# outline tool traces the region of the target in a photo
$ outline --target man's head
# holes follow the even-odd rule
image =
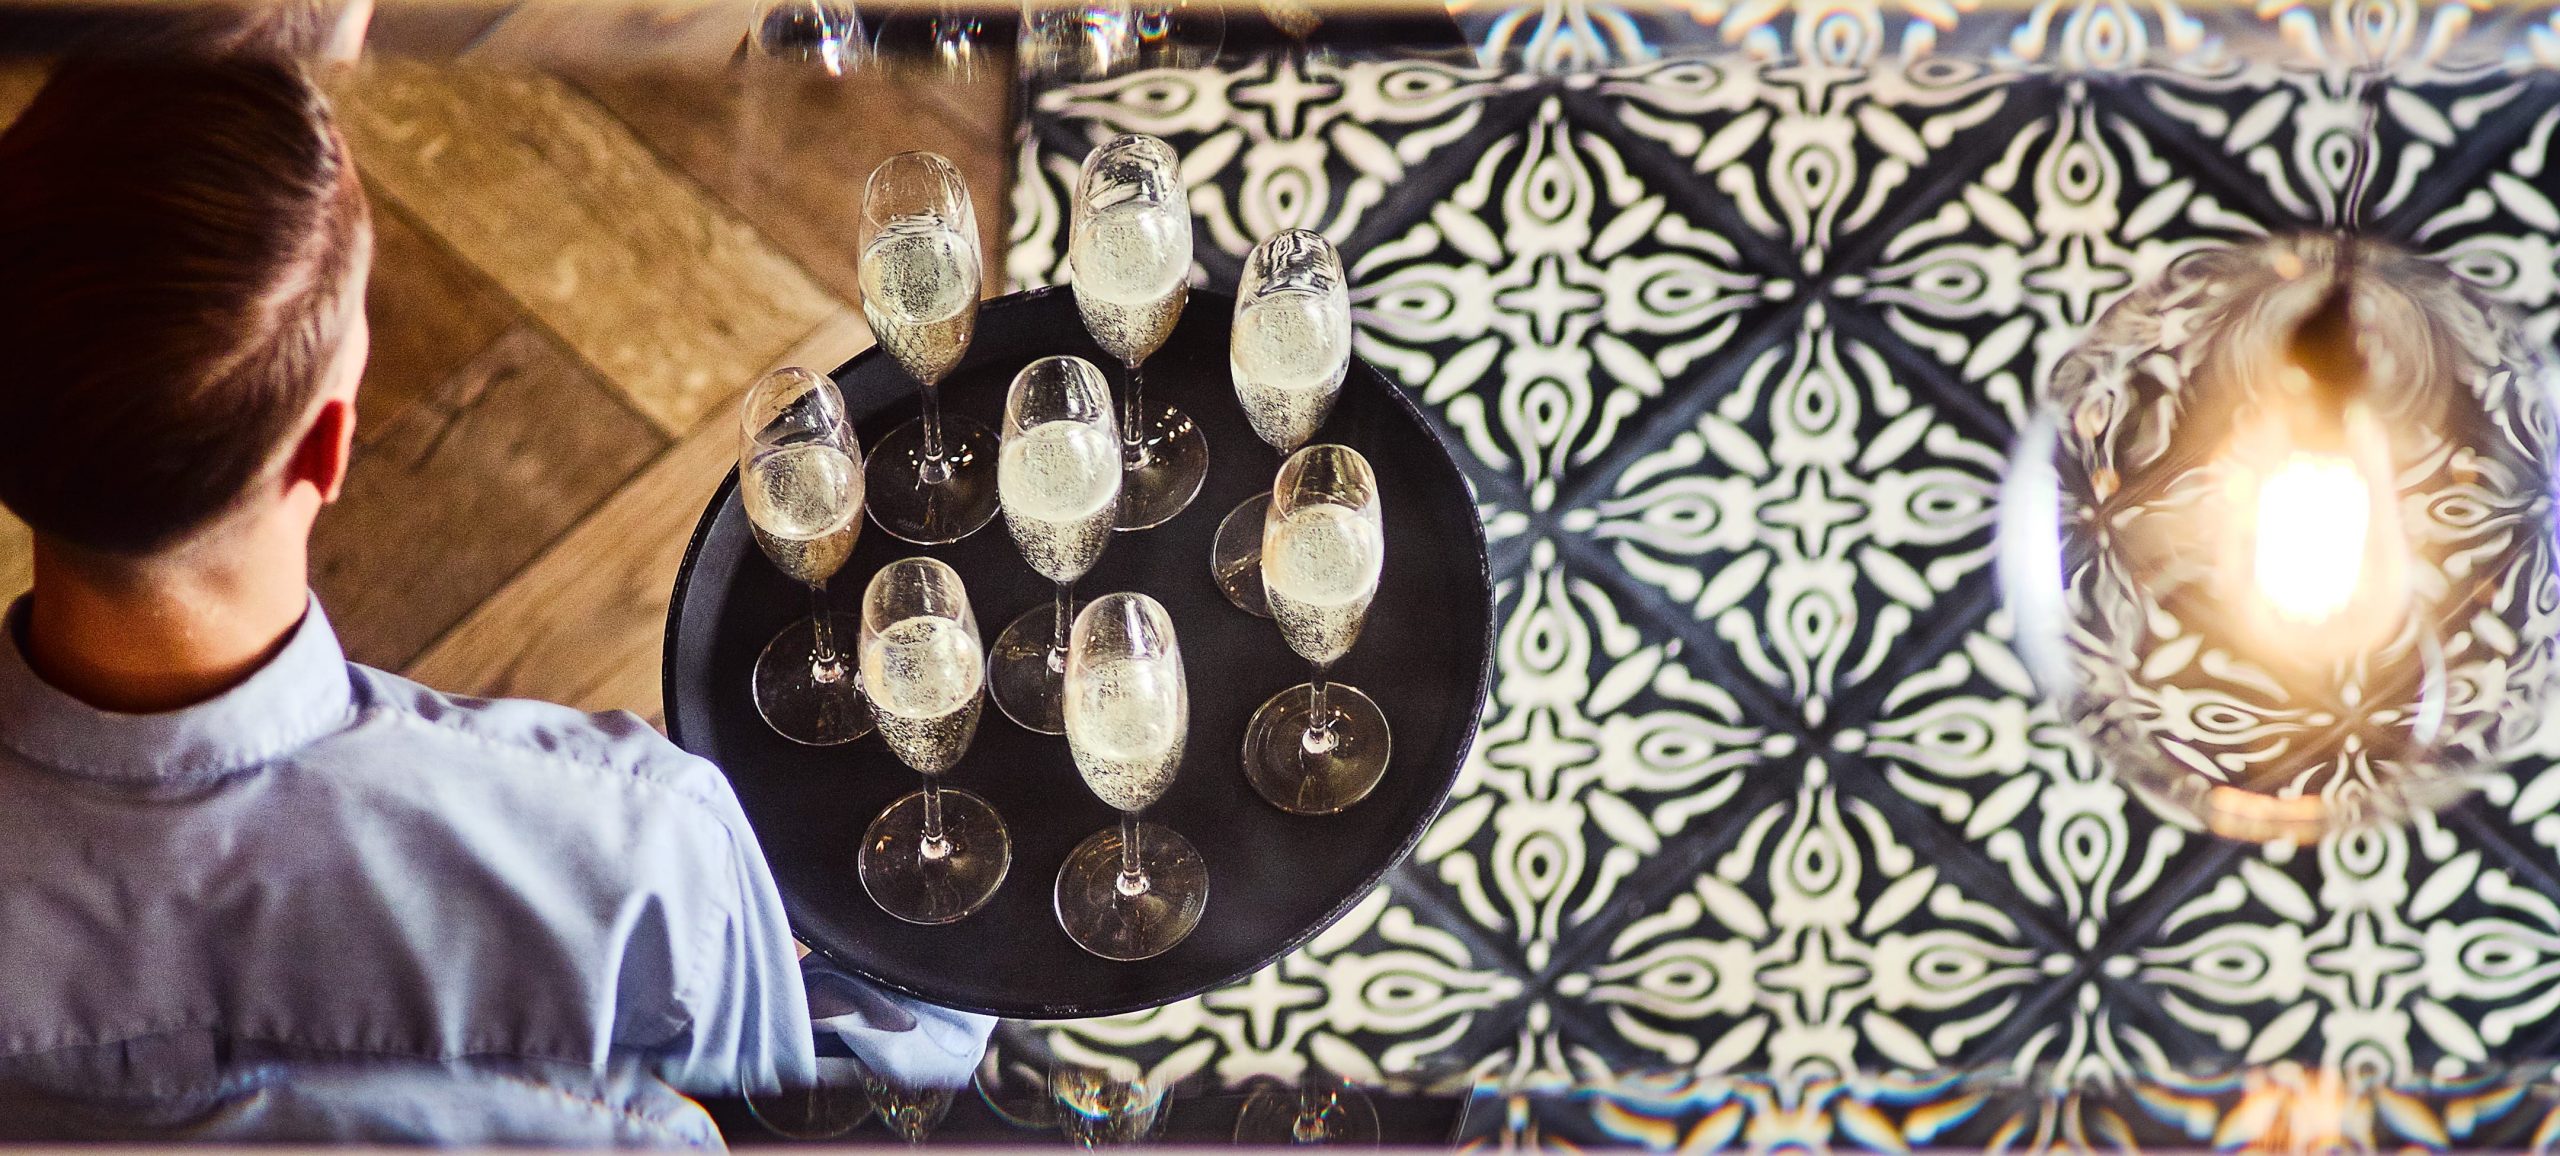
[[[0,391],[0,500],[45,538],[100,558],[155,556],[283,504],[315,511],[342,483],[367,338],[361,306],[372,246],[364,197],[320,92],[290,63],[242,60],[67,64],[0,138]]]

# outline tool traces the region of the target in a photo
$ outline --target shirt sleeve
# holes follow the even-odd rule
[[[811,1028],[798,963],[798,954],[777,888],[754,835],[725,779],[703,764],[716,796],[711,802],[726,833],[732,886],[718,958],[709,961],[707,983],[696,992],[687,1046],[660,1059],[660,1075],[676,1087],[694,1095],[725,1095],[811,1085],[816,1077]]]

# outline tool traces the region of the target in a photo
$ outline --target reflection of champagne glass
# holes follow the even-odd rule
[[[794,1140],[824,1140],[838,1138],[859,1125],[872,1109],[868,1088],[869,1074],[859,1060],[846,1057],[817,1056],[815,1081],[803,1086],[785,1087],[773,1092],[746,1094],[745,1101],[750,1114],[776,1136]]]
[[[1238,396],[1254,432],[1286,456],[1313,438],[1340,394],[1352,349],[1348,291],[1339,258],[1332,245],[1317,233],[1292,228],[1266,238],[1249,253],[1239,284],[1230,343],[1230,366]],[[1241,502],[1222,520],[1213,543],[1212,576],[1231,602],[1255,615],[1269,616],[1260,570],[1261,537],[1270,496],[1263,492]]]
[[[910,1145],[922,1145],[932,1129],[940,1124],[948,1114],[956,1097],[958,1088],[949,1086],[921,1085],[898,1081],[877,1072],[868,1072],[868,1091],[870,1099],[888,1130]]]
[[[1379,1143],[1380,1128],[1374,1104],[1366,1094],[1330,1074],[1317,1074],[1294,1086],[1267,1082],[1254,1090],[1240,1111],[1233,1135],[1235,1144],[1254,1146],[1316,1145],[1374,1147]]]
[[[1208,880],[1204,862],[1186,838],[1166,827],[1139,821],[1138,814],[1168,790],[1181,763],[1188,726],[1187,682],[1172,622],[1161,605],[1143,594],[1114,593],[1092,601],[1075,619],[1065,680],[1064,722],[1072,756],[1089,789],[1123,815],[1119,827],[1095,833],[1072,852],[1058,874],[1054,901],[1061,926],[1085,950],[1115,960],[1142,960],[1167,951],[1190,933],[1206,904]]]
[[[982,22],[977,14],[954,3],[946,2],[940,6],[928,30],[931,58],[946,79],[961,83],[974,81],[985,49],[982,43]]]
[[[967,84],[977,79],[991,64],[986,13],[960,0],[932,0],[928,3],[898,6],[881,19],[875,50],[876,57],[891,66],[894,81]]]
[[[1100,79],[1128,69],[1135,63],[1140,43],[1132,0],[1024,0],[1017,50],[1026,76],[1034,81],[1070,81]]]
[[[855,620],[826,608],[824,586],[851,554],[859,534],[865,486],[862,456],[835,384],[822,375],[795,366],[771,373],[751,387],[743,403],[739,493],[756,541],[779,569],[811,589],[812,615],[786,627],[760,653],[752,677],[752,697],[761,715],[780,735],[808,745],[835,745],[868,734],[870,726],[852,668],[836,650],[839,630],[849,634]]]
[[[1248,725],[1244,749],[1244,770],[1256,789],[1275,805],[1297,814],[1332,814],[1361,801],[1377,784],[1390,757],[1390,730],[1376,703],[1354,687],[1328,684],[1327,670],[1354,643],[1378,586],[1383,562],[1383,528],[1375,476],[1363,456],[1343,445],[1313,445],[1300,450],[1284,462],[1266,518],[1261,555],[1264,584],[1270,606],[1289,646],[1314,667],[1310,682],[1283,690],[1258,708]]]
[[[1057,585],[1054,606],[1026,611],[1000,633],[989,658],[990,693],[1007,716],[1036,733],[1063,734],[1062,688],[1072,625],[1072,585],[1094,565],[1112,533],[1123,476],[1107,381],[1098,369],[1080,358],[1052,356],[1033,362],[1014,379],[1006,400],[999,452],[999,489],[1005,522],[1032,567]]]
[[[1192,260],[1192,221],[1174,150],[1157,137],[1129,134],[1095,149],[1085,160],[1073,208],[1068,249],[1074,295],[1085,324],[1097,343],[1126,366],[1129,382],[1121,422],[1125,473],[1118,527],[1141,530],[1170,520],[1190,503],[1204,480],[1209,456],[1205,438],[1182,410],[1146,403],[1140,366],[1168,338],[1187,300],[1187,278]]]
[[[1057,1114],[1063,1134],[1074,1147],[1087,1148],[1130,1145],[1145,1140],[1163,1124],[1169,1099],[1159,1082],[1142,1077],[1123,1077],[1100,1069],[1075,1067],[1054,1069],[1050,1079],[1051,1093],[1061,1111]]]
[[[870,514],[890,535],[925,544],[953,542],[981,528],[995,513],[993,439],[983,424],[941,411],[938,384],[963,358],[973,337],[981,280],[979,237],[969,192],[956,169],[936,153],[910,152],[890,157],[873,171],[866,186],[860,232],[862,309],[877,340],[921,386],[922,415],[885,435],[871,452]]]
[[[1138,0],[1132,7],[1134,31],[1137,39],[1137,68],[1166,68],[1197,69],[1216,63],[1227,31],[1223,0]]]
[[[866,830],[857,863],[864,889],[885,912],[910,923],[952,923],[976,911],[999,887],[1010,864],[1010,843],[1003,824],[986,801],[965,791],[940,789],[938,779],[960,760],[974,736],[982,705],[983,663],[975,620],[959,576],[938,559],[911,558],[895,561],[874,575],[863,597],[860,658],[881,733],[895,754],[925,777],[923,788],[894,802]]]
[[[831,76],[842,76],[866,65],[873,49],[859,13],[852,4],[828,0],[774,0],[759,11],[749,34],[757,56],[771,60],[815,65]]]

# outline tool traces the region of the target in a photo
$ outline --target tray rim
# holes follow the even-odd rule
[[[1458,463],[1443,433],[1407,391],[1355,352],[1351,360],[1375,375],[1397,408],[1428,436],[1435,464],[1452,472],[1470,501],[1469,531],[1475,571],[1485,590],[1482,662],[1478,662],[1470,710],[1476,720],[1470,725],[1436,791],[1430,812],[1383,863],[1317,921],[1241,971],[1186,987],[1171,995],[1085,1007],[1026,1003],[1000,1007],[958,1002],[878,974],[803,934],[798,917],[784,904],[786,920],[797,943],[836,966],[889,989],[940,1006],[1012,1019],[1044,1021],[1108,1017],[1163,1007],[1243,979],[1269,967],[1340,922],[1407,861],[1444,812],[1478,740],[1498,658],[1500,617],[1498,591],[1492,575],[1489,544],[1477,505],[1474,482]],[[675,708],[679,633],[687,592],[712,527],[738,485],[738,467],[733,461],[696,521],[672,585],[662,637],[661,680],[662,709],[668,739],[689,755],[711,761],[687,746]],[[1069,285],[1051,285],[985,298],[979,308],[1016,305],[1070,292]],[[858,362],[887,356],[877,341],[827,371],[829,380],[838,383]],[[1232,312],[1233,294],[1195,286],[1188,295]],[[730,773],[726,766],[712,762],[725,781]]]

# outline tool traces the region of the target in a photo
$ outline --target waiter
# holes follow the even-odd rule
[[[628,714],[589,715],[538,702],[459,699],[347,660],[306,580],[309,531],[345,481],[368,342],[363,305],[372,247],[364,193],[322,96],[292,64],[243,59],[66,65],[0,140],[0,501],[34,530],[34,590],[8,610],[0,639],[0,1122],[39,1120],[21,1101],[108,1103],[108,1121],[161,1121],[207,1136],[483,1140],[702,1138],[701,1111],[665,1089],[700,1095],[768,1089],[812,1079],[812,1030],[794,945],[758,844],[723,776]],[[990,1023],[865,991],[850,1000],[876,1065],[966,1072]],[[564,1088],[597,1125],[544,1124],[532,1108]],[[407,1112],[394,1127],[368,1114],[383,1101]]]

